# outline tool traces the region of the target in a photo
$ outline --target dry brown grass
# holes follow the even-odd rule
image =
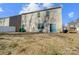
[[[3,35],[1,32],[0,37],[0,54],[3,55],[79,55],[79,34],[77,33],[66,33],[68,34],[60,33],[5,33],[7,34],[3,33]]]

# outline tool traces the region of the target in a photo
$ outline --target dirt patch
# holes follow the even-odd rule
[[[3,33],[0,37],[0,54],[3,55],[79,55],[79,34],[77,33],[65,33],[67,34],[61,33],[5,33],[7,34]]]

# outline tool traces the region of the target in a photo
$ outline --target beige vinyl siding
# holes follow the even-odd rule
[[[38,25],[39,23],[43,23],[44,25],[43,33],[44,32],[50,32],[50,24],[54,24],[55,22],[56,26],[57,32],[60,32],[62,29],[62,9],[60,8],[56,8],[58,9],[54,9],[42,11],[31,13],[27,13],[23,15],[22,14],[21,25],[24,25],[24,27],[26,30],[26,32],[39,32]],[[46,16],[46,12],[49,11],[49,16]],[[40,16],[38,18],[38,13],[40,13]],[[47,22],[44,22],[45,21]]]

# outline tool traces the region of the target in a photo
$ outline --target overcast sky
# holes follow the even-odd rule
[[[79,17],[79,4],[75,3],[77,4],[67,4],[69,3],[61,4],[63,3],[60,4],[56,3],[58,4],[53,3],[55,4],[51,3],[47,3],[49,4],[43,3],[37,3],[35,4],[31,3],[33,4],[27,3],[1,3],[0,6],[0,18],[5,17],[16,15],[23,13],[34,11],[43,9],[48,8],[56,7],[57,6],[61,6],[62,8],[62,14],[63,24],[67,24],[68,22],[73,21]],[[31,8],[30,10],[28,9]],[[34,8],[35,7],[37,8]]]

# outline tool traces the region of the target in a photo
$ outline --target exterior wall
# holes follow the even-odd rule
[[[0,26],[9,26],[9,18],[1,18],[0,21]]]
[[[36,26],[37,22],[36,19],[37,19],[36,15],[37,17],[37,13],[32,13],[30,14],[22,15],[22,19],[21,22],[22,24],[20,25],[24,25],[24,29],[25,28],[27,32],[37,31],[37,24]],[[33,19],[33,20],[32,21],[32,19]]]
[[[24,25],[24,29],[25,28],[27,32],[39,32],[38,25],[40,23],[44,24],[44,27],[43,32],[50,32],[50,24],[56,24],[56,29],[57,31],[55,32],[59,32],[62,31],[62,12],[61,8],[56,8],[58,9],[54,9],[42,11],[31,13],[27,14],[29,13],[22,15],[21,24],[22,25]],[[49,16],[46,16],[47,13],[45,12],[49,11]],[[40,13],[40,17],[38,17],[38,13]]]
[[[63,31],[62,30],[62,9],[60,8],[58,9],[56,9],[56,13],[57,11],[56,16],[54,13],[55,17],[57,26],[57,32]]]
[[[33,13],[22,15],[22,26],[23,24],[27,32],[39,32],[38,27],[38,23],[43,23],[45,19],[45,11],[40,11],[42,12]],[[40,17],[38,17],[38,13],[40,13]],[[44,30],[43,29],[43,31],[44,31]]]
[[[21,25],[21,16],[12,16],[14,17],[10,17],[9,26],[14,26],[16,28],[16,32],[18,32]]]

